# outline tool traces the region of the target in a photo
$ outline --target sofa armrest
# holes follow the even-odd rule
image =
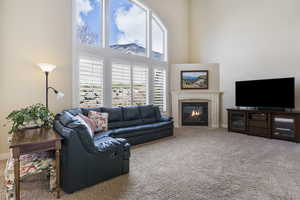
[[[172,117],[166,116],[162,116],[160,120],[162,122],[171,121],[174,119]]]
[[[90,137],[86,131],[82,126],[78,126],[73,128],[66,127],[61,124],[58,120],[54,120],[54,130],[58,132],[64,139],[63,142],[63,146],[67,149],[73,149],[71,148],[75,147],[78,149],[83,149],[87,153],[96,155],[103,154],[102,152],[98,150],[93,141]],[[80,152],[83,153],[85,152]]]

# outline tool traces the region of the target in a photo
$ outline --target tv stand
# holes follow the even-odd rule
[[[273,111],[284,112],[287,110],[285,108],[271,107],[258,107],[255,109],[265,111]]]
[[[227,109],[228,113],[228,130],[232,132],[237,132],[250,135],[276,139],[287,140],[289,141],[300,142],[300,112],[275,111],[271,110],[239,109]]]

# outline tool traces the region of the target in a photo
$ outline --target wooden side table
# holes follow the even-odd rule
[[[12,149],[14,161],[15,187],[16,200],[20,200],[20,155],[27,154],[43,152],[51,150],[55,150],[56,168],[56,197],[60,199],[60,157],[61,143],[62,137],[58,134],[52,129],[38,128],[40,129],[30,129],[21,131],[14,133],[11,141],[10,148]]]

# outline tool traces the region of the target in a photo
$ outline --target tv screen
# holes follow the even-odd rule
[[[282,78],[280,79],[259,80],[247,81],[240,81],[236,82],[236,106],[247,107],[261,107],[284,108],[295,108],[295,78]]]

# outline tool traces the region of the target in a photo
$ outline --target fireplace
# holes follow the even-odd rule
[[[182,125],[193,126],[208,126],[209,117],[208,116],[208,102],[182,102]]]

